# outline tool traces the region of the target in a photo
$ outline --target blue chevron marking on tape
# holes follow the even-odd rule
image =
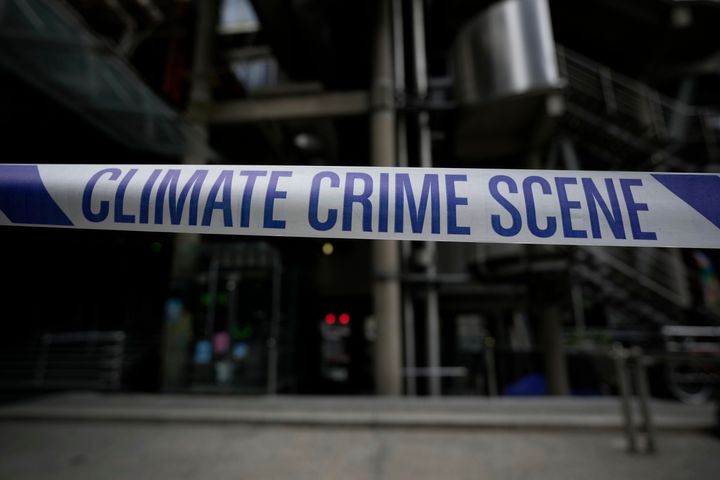
[[[716,227],[720,228],[720,177],[716,175],[682,174],[652,174],[652,176],[672,192],[715,225]]]
[[[9,218],[11,222],[21,224],[71,226],[74,225],[49,194],[43,183],[36,165],[0,165],[0,210]]]

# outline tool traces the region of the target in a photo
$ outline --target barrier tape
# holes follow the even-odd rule
[[[0,225],[36,225],[89,229],[303,237],[584,245],[691,247],[720,248],[720,176],[711,174],[455,169],[279,166],[77,165],[22,165],[0,164]]]

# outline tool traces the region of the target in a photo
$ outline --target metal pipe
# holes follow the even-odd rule
[[[586,325],[584,309],[583,292],[583,288],[581,283],[573,280],[570,287],[571,299],[575,324],[576,334],[580,336],[584,336],[586,332]]]
[[[214,334],[215,328],[216,311],[219,276],[220,264],[219,260],[216,254],[213,254],[210,263],[208,273],[208,288],[209,302],[206,314],[206,324],[208,339],[212,340]]]
[[[485,340],[485,345],[484,352],[487,381],[488,396],[495,397],[499,394],[498,390],[497,375],[495,363],[495,340],[491,337],[487,337]]]
[[[415,81],[416,93],[421,97],[426,96],[428,91],[427,66],[426,53],[424,18],[424,9],[423,0],[412,0],[413,44]]]
[[[416,368],[415,331],[415,324],[414,307],[411,292],[408,291],[410,287],[407,284],[403,289],[403,315],[404,339],[405,369],[412,369]],[[406,396],[415,396],[417,393],[417,384],[415,376],[407,375],[405,378]],[[409,242],[403,242],[403,255],[405,258],[405,251],[409,246]]]
[[[441,365],[440,339],[439,302],[438,290],[434,284],[427,285],[426,310],[427,331],[428,367],[431,372],[436,372],[440,371]],[[442,393],[442,386],[441,377],[436,374],[429,375],[429,394],[432,396],[440,396]],[[434,263],[435,246],[434,242],[429,242],[426,250],[429,254],[427,272],[429,276],[433,276],[436,270]]]
[[[414,81],[417,95],[419,99],[424,101],[428,92],[428,85],[423,0],[412,0],[412,30],[414,62]],[[427,365],[430,372],[438,372],[441,366],[439,304],[438,292],[434,282],[428,282],[426,293]],[[432,168],[432,150],[429,113],[425,110],[418,113],[418,134],[420,165],[424,168]],[[426,274],[430,280],[437,274],[436,263],[436,242],[425,242],[423,256],[425,263]],[[429,393],[432,397],[441,395],[441,377],[432,373],[428,378],[429,384]]]
[[[372,250],[374,278],[373,294],[374,298],[374,314],[377,327],[375,369],[376,390],[379,395],[400,395],[402,391],[401,314],[401,289],[399,280],[400,262],[399,241],[374,241]],[[373,74],[371,88],[371,97],[372,111],[370,116],[371,162],[373,166],[395,167],[395,120],[393,86],[393,69],[390,1],[378,0],[374,35],[373,56]]]
[[[211,98],[210,76],[212,68],[212,59],[214,52],[214,45],[219,13],[218,0],[204,0],[201,2],[197,2],[198,14],[197,30],[193,54],[192,82],[190,92],[190,103],[199,102],[209,102]]]
[[[196,102],[209,102],[211,98],[211,92],[208,77],[210,73],[211,59],[214,52],[214,39],[218,16],[218,0],[206,0],[198,3],[198,21],[195,39],[192,75],[190,87],[190,105]],[[199,234],[186,233],[174,235],[173,257],[171,270],[173,279],[177,280],[186,278],[192,274],[196,254],[202,239]],[[182,160],[184,164],[206,164],[208,160],[206,142],[208,131],[206,125],[195,125],[198,136],[202,137],[202,142],[190,142]]]
[[[404,103],[406,89],[404,33],[403,0],[393,0],[392,6],[393,22],[394,89],[396,98]],[[414,305],[412,299],[411,286],[406,284],[402,288],[402,316],[403,320],[404,364],[405,371],[413,371],[416,367],[415,334],[415,326]],[[408,167],[407,118],[403,113],[396,113],[397,164],[401,167]],[[408,241],[403,241],[400,243],[402,263],[406,269],[410,262],[412,253],[412,243]],[[405,374],[405,393],[409,396],[415,396],[417,392],[417,376]]]
[[[279,361],[278,342],[280,318],[281,284],[282,266],[280,260],[276,257],[273,262],[272,275],[272,314],[270,332],[270,336],[267,343],[268,351],[268,370],[267,395],[274,396],[277,392]]]
[[[403,0],[392,0],[392,19],[393,23],[392,27],[393,39],[394,79],[395,93],[400,96],[404,96],[406,92],[405,59],[404,30]],[[397,119],[398,121],[403,117],[399,115]],[[402,158],[399,158],[399,163],[402,164]],[[401,141],[400,137],[397,141]]]

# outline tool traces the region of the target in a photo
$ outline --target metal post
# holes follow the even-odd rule
[[[439,301],[437,289],[434,280],[437,273],[436,268],[436,242],[425,242],[423,256],[428,283],[426,285],[426,318],[427,340],[427,365],[430,373],[429,378],[429,393],[432,397],[441,395],[441,378],[439,374],[441,364],[440,341]],[[423,0],[412,0],[412,23],[415,85],[418,98],[424,100],[428,92],[428,87]],[[430,125],[430,119],[427,111],[421,111],[418,115],[418,134],[420,165],[424,168],[432,168],[432,151]]]
[[[632,353],[634,376],[637,392],[640,410],[641,422],[646,438],[645,449],[647,453],[654,453],[656,449],[655,434],[649,402],[649,391],[646,367],[644,360],[642,349],[638,347],[633,347]]]
[[[210,263],[208,271],[208,290],[209,302],[206,317],[206,326],[208,339],[212,340],[215,330],[215,322],[217,306],[218,289],[220,265],[219,259],[216,254],[213,254]]]
[[[404,36],[404,24],[402,6],[404,0],[393,0],[393,42],[394,80],[395,96],[404,101],[406,89]],[[415,336],[415,320],[411,286],[405,284],[402,289],[402,306],[404,353],[404,366],[407,371],[413,371],[416,367]],[[397,137],[397,162],[399,167],[408,167],[408,153],[406,116],[398,112],[396,116]],[[405,393],[409,396],[416,396],[417,380],[415,375],[405,374]],[[406,266],[410,264],[412,252],[412,244],[408,241],[401,241],[401,248],[402,263]]]
[[[441,366],[440,351],[440,339],[439,300],[436,286],[434,280],[436,273],[434,262],[435,246],[434,242],[428,242],[427,249],[428,259],[427,274],[430,281],[427,283],[426,300],[427,340],[428,358],[428,367],[430,372],[429,379],[429,394],[432,396],[438,396],[442,395],[440,370]]]
[[[577,156],[575,148],[571,140],[567,138],[563,138],[561,141],[561,149],[565,166],[569,170],[580,170],[581,166]]]
[[[377,326],[375,369],[376,391],[382,395],[400,395],[402,391],[401,321],[400,254],[397,241],[373,241],[374,301],[374,314]],[[395,165],[395,120],[393,86],[393,69],[390,1],[378,0],[374,37],[372,89],[371,94],[372,111],[370,118],[371,152],[371,162],[373,166],[391,167]]]
[[[211,98],[211,92],[209,78],[211,69],[218,14],[218,0],[205,0],[201,2],[196,2],[198,11],[198,19],[195,38],[192,77],[190,87],[190,104],[197,102],[208,102]],[[173,240],[173,253],[171,265],[171,279],[181,285],[190,279],[196,267],[196,260],[201,240],[200,234],[175,234]],[[163,357],[164,368],[163,381],[165,388],[177,388],[176,382],[173,378],[181,376],[185,366],[185,355],[171,352],[172,349],[166,348]],[[195,128],[203,142],[190,142],[182,160],[183,164],[206,164],[208,159],[206,146],[207,130],[205,125],[196,125]],[[213,333],[211,329],[209,336]],[[212,316],[214,322],[214,312]]]
[[[210,74],[212,69],[212,59],[214,51],[214,41],[218,19],[218,0],[205,0],[197,2],[198,16],[197,28],[195,38],[192,75],[189,95],[191,108],[193,103],[205,103],[211,100]],[[184,234],[174,234],[174,250],[171,270],[174,280],[185,278],[191,274],[194,267],[194,259],[201,238],[199,234]],[[195,128],[203,139],[202,145],[191,142],[187,151],[182,160],[186,164],[207,164],[207,151],[204,141],[207,137],[207,128],[203,125],[196,125]]]
[[[665,140],[667,136],[667,131],[661,101],[658,92],[653,90],[646,86],[643,87],[643,99],[647,110],[650,126],[657,139],[661,141]]]
[[[570,288],[571,297],[576,333],[579,336],[584,336],[586,332],[586,326],[584,310],[583,293],[583,288],[581,283],[577,281],[572,281]]]
[[[498,396],[498,391],[497,376],[495,362],[495,339],[491,337],[487,337],[485,340],[485,362],[487,379],[488,395],[492,397]]]
[[[270,335],[268,342],[268,370],[267,395],[275,395],[277,391],[278,378],[279,358],[278,344],[280,317],[281,285],[282,266],[279,258],[275,258],[273,263],[272,276],[272,313]]]
[[[632,412],[630,382],[628,377],[626,368],[628,356],[627,351],[619,345],[614,345],[612,354],[615,364],[621,403],[621,410],[627,442],[627,448],[629,452],[633,453],[637,451],[637,436]]]
[[[193,55],[192,80],[190,94],[190,102],[206,102],[211,100],[211,94],[210,77],[212,70],[215,38],[219,15],[219,0],[204,0],[200,2],[196,2],[198,18]]]
[[[695,78],[687,77],[681,81],[669,122],[669,134],[672,140],[678,142],[684,142],[687,138],[688,123],[691,117],[687,105],[691,105],[696,82]]]
[[[614,115],[617,111],[617,102],[616,100],[611,70],[606,67],[599,67],[599,73],[602,89],[602,94],[606,109],[606,113],[609,115]]]

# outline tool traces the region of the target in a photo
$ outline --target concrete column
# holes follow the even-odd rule
[[[376,392],[381,395],[400,395],[402,391],[401,314],[400,258],[399,241],[374,241],[372,250],[374,277],[373,293],[374,297],[374,315],[377,326],[375,361],[375,372]],[[371,88],[372,111],[370,117],[371,162],[373,166],[395,167],[395,125],[391,20],[391,2],[387,0],[378,0],[374,25],[373,68]]]
[[[189,98],[190,104],[197,102],[205,103],[211,101],[211,84],[210,80],[213,64],[215,41],[219,12],[219,0],[204,0],[196,4],[198,18],[193,55],[193,64]],[[174,253],[171,273],[174,280],[184,279],[193,272],[195,256],[201,238],[199,234],[176,234],[174,240]],[[182,159],[183,164],[207,164],[205,144],[199,145],[193,142],[189,145]],[[196,130],[201,134],[203,140],[207,140],[207,129],[205,125],[195,125]]]
[[[210,75],[213,63],[214,43],[218,18],[218,0],[197,1],[198,21],[194,48],[193,69],[190,96],[190,102],[209,102],[211,97]],[[173,390],[184,387],[187,356],[192,320],[187,310],[182,309],[180,314],[173,316],[167,315],[163,326],[162,385],[164,390]],[[171,279],[176,286],[182,286],[192,278],[196,265],[197,255],[201,240],[200,234],[174,234],[173,245],[173,256],[171,266]],[[196,130],[204,137],[202,144],[190,142],[182,159],[183,164],[207,164],[205,141],[207,130],[204,125],[195,125]]]
[[[211,100],[211,77],[214,60],[215,41],[219,16],[219,0],[203,0],[196,2],[198,19],[193,54],[193,63],[190,96],[190,102],[206,102]]]

